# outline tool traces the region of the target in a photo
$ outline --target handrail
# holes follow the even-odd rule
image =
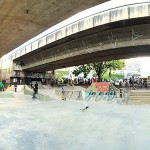
[[[116,86],[115,88],[114,84],[110,83],[110,84],[114,90],[116,94],[116,98],[119,98],[120,96],[120,91]]]
[[[119,103],[123,104],[127,104],[128,99],[130,94],[130,90],[131,92],[130,88],[120,88],[120,94],[121,102]]]

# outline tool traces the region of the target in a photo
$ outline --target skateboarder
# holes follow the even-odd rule
[[[84,107],[85,108],[79,109],[83,111],[89,108],[89,107],[85,100],[86,95],[85,91],[82,90],[82,96],[83,100],[82,103]]]

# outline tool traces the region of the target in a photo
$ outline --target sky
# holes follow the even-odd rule
[[[75,15],[69,18],[54,26],[45,31],[32,39],[31,39],[15,49],[10,52],[9,54],[20,49],[34,41],[35,41],[40,38],[56,30],[57,29],[61,28],[66,25],[71,23],[72,21],[76,21],[82,18],[86,18],[85,17],[96,13],[97,12],[103,11],[108,9],[124,5],[135,3],[145,2],[149,2],[150,0],[111,0],[111,1],[101,4],[86,10]],[[141,58],[135,58],[127,60],[125,61],[128,63],[135,61],[141,61],[141,66],[144,72],[145,71],[149,71],[150,73],[150,68],[149,66],[150,62],[150,58],[146,57],[148,58],[143,57],[145,58],[139,57]]]
[[[125,60],[126,66],[133,64],[134,64],[138,63],[140,67],[141,68],[140,73],[142,76],[143,77],[145,77],[150,76],[150,57],[140,57],[136,58],[132,58],[128,59]],[[130,70],[133,71],[135,70]]]

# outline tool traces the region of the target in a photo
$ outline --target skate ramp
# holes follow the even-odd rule
[[[37,96],[36,94],[37,99],[42,100],[57,100],[60,98],[55,94],[55,90],[48,90],[43,88],[43,85],[42,88],[39,88],[38,92]],[[33,88],[32,90],[29,86],[25,85],[25,87],[24,94],[27,95],[33,95]]]
[[[14,87],[14,85],[10,85],[12,86],[7,87],[5,91],[8,92],[9,91],[13,91]]]
[[[23,92],[24,90],[24,86],[26,85],[17,85],[17,92]]]

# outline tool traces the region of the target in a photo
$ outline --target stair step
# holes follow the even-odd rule
[[[135,102],[133,103],[129,102],[126,104],[130,105],[128,104],[134,104],[132,105],[137,104],[150,104],[150,102]]]
[[[140,96],[146,96],[150,97],[150,95],[130,95],[129,93],[129,96],[135,96],[133,97]]]
[[[138,99],[142,99],[140,100],[145,99],[149,99],[150,101],[150,98],[148,97],[130,97],[127,99],[133,99],[131,100]]]
[[[144,103],[146,102],[142,103],[127,103],[127,105],[140,105],[147,104],[145,105],[149,104],[150,106],[150,103]]]
[[[147,94],[134,94],[130,93],[130,96],[150,96],[150,92],[149,94],[145,93]]]
[[[132,105],[137,104],[150,104],[150,91],[141,91],[143,92],[139,91],[140,92],[136,91],[131,91],[130,95],[129,96],[127,104],[132,104],[130,105],[134,104]]]
[[[140,100],[142,99],[137,99],[133,100],[129,99],[128,101],[136,102],[137,101],[142,101],[140,102],[145,101],[150,101],[150,99],[144,99]]]
[[[131,97],[150,97],[149,95],[128,95]]]
[[[138,101],[142,102],[143,101],[150,101],[150,99],[140,99],[130,100],[130,99],[127,101],[134,101],[132,102]]]
[[[146,104],[150,104],[150,91],[143,92],[131,91],[130,95],[129,96],[127,104],[129,105],[133,105]]]

